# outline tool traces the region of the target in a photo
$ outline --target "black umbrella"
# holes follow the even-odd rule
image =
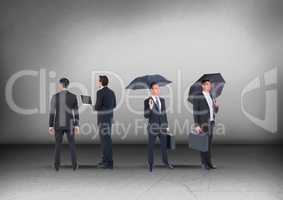
[[[225,81],[221,74],[219,73],[214,73],[210,74],[205,74],[194,83],[191,87],[189,93],[188,101],[192,103],[192,101],[193,97],[203,91],[202,90],[201,84],[202,80],[210,80],[211,84],[212,82],[212,87],[211,94],[213,98],[220,96],[224,87]]]
[[[159,86],[166,86],[168,84],[173,83],[162,76],[158,74],[153,74],[155,75],[147,75],[135,78],[126,88],[127,89],[134,89],[132,90],[141,89],[149,89],[152,82],[156,82]]]

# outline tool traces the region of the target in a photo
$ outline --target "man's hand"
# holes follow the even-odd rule
[[[54,135],[55,133],[54,127],[49,127],[48,131],[50,135]]]
[[[218,103],[217,103],[216,99],[213,99],[213,102],[215,107],[219,107]]]
[[[199,135],[202,131],[202,130],[198,125],[195,129],[195,130]]]
[[[80,133],[80,130],[78,126],[77,125],[74,129],[74,133],[77,135],[81,134]]]
[[[152,99],[150,97],[149,102],[149,106],[150,110],[152,110],[154,105],[154,103]]]

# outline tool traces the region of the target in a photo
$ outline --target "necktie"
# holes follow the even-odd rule
[[[159,113],[161,109],[160,108],[160,103],[158,99],[158,97],[156,97],[156,102],[158,109]]]

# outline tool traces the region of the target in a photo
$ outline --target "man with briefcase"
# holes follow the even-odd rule
[[[209,79],[203,79],[201,82],[202,92],[198,93],[200,94],[195,95],[192,101],[193,105],[193,112],[195,127],[195,131],[199,136],[200,140],[204,139],[204,141],[206,136],[207,138],[207,146],[206,150],[200,152],[202,168],[207,170],[212,169],[216,169],[216,167],[212,164],[211,157],[211,150],[213,134],[213,129],[215,125],[215,115],[218,111],[219,107],[216,103],[215,99],[213,99],[210,92],[211,92],[211,83]],[[192,140],[194,138],[193,134],[192,136]]]
[[[149,170],[151,173],[153,169],[154,159],[154,147],[157,136],[158,137],[160,141],[160,147],[162,155],[162,159],[165,166],[170,169],[171,169],[175,168],[169,163],[167,154],[168,146],[171,146],[171,144],[168,145],[167,140],[167,139],[172,137],[167,134],[169,130],[166,111],[165,100],[164,98],[159,97],[160,93],[160,89],[158,84],[156,82],[152,82],[150,85],[151,96],[144,101],[144,117],[148,120],[148,124],[147,128],[148,132],[148,160]]]

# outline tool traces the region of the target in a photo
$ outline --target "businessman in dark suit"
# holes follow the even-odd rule
[[[108,87],[108,83],[109,81],[107,76],[103,75],[102,74],[99,78],[98,84],[100,88],[97,92],[96,102],[94,108],[97,112],[97,122],[99,130],[99,134],[100,138],[102,154],[102,160],[98,165],[99,168],[108,169],[113,169],[113,158],[112,147],[111,130],[113,118],[113,110],[116,106],[116,100],[115,93],[109,88]]]
[[[193,101],[193,113],[195,125],[195,129],[197,133],[199,133],[204,132],[209,134],[209,147],[207,152],[200,152],[202,167],[207,170],[212,169],[216,169],[216,167],[212,164],[211,157],[211,150],[213,134],[213,129],[215,125],[215,113],[217,113],[219,109],[219,107],[216,102],[216,101],[211,95],[211,84],[210,80],[206,79],[201,81],[202,92],[194,96]]]
[[[165,99],[160,97],[159,98],[160,93],[160,89],[158,84],[156,82],[152,82],[150,86],[151,96],[144,101],[144,117],[148,120],[148,124],[147,128],[148,132],[148,160],[149,170],[151,173],[153,169],[154,159],[154,149],[156,138],[158,137],[160,141],[160,145],[162,156],[163,163],[170,169],[173,169],[173,166],[168,162],[167,147],[167,135],[166,135],[169,129],[168,126],[167,116],[166,112]]]
[[[79,134],[79,119],[78,104],[76,95],[68,91],[67,89],[69,85],[69,80],[65,78],[61,78],[59,82],[58,87],[59,92],[52,96],[51,103],[49,119],[49,134],[55,135],[55,142],[56,140],[55,149],[55,159],[54,166],[56,171],[58,171],[60,167],[60,158],[61,146],[63,139],[63,135],[66,134],[68,139],[70,152],[72,161],[72,166],[73,170],[77,170],[77,160],[75,144],[75,134]]]

